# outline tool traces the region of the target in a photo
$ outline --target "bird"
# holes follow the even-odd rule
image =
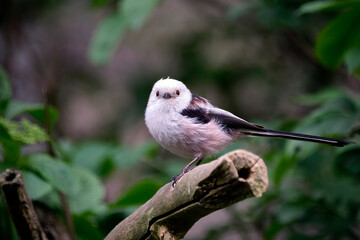
[[[214,155],[234,141],[247,136],[258,136],[291,139],[326,144],[338,147],[342,147],[351,143],[345,140],[274,130],[268,129],[260,125],[249,122],[235,115],[230,112],[215,106],[210,101],[203,97],[194,94],[180,81],[169,77],[160,79],[154,84],[149,97],[145,112],[145,123],[151,135],[162,147],[176,155],[186,158],[194,159],[186,165],[182,170],[180,174],[172,178],[173,188],[185,173],[191,170],[192,166],[195,162],[195,167],[199,165],[203,159]]]

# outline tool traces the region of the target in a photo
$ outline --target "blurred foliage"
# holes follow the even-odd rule
[[[105,141],[73,143],[66,141],[56,142],[50,139],[46,132],[41,126],[53,126],[57,119],[58,111],[50,105],[47,110],[43,104],[28,104],[11,100],[11,88],[4,70],[0,69],[0,82],[3,87],[0,93],[1,99],[0,134],[1,151],[0,172],[8,168],[17,168],[22,170],[27,191],[30,197],[34,200],[39,201],[60,212],[61,205],[56,191],[64,193],[68,197],[71,212],[74,216],[74,223],[79,239],[103,239],[109,230],[109,226],[104,222],[110,222],[115,225],[139,205],[145,202],[166,182],[162,179],[170,179],[163,171],[163,177],[147,177],[125,191],[118,201],[110,205],[103,204],[105,189],[100,180],[103,180],[116,169],[128,170],[141,162],[147,163],[146,158],[155,158],[159,147],[152,142],[139,145],[133,148],[119,146],[119,144]],[[45,141],[51,141],[56,148],[55,158],[49,153],[21,154],[21,146],[37,144]],[[6,236],[10,239],[16,239],[13,227],[6,227],[11,221],[4,205],[1,203],[0,236]],[[8,229],[12,229],[11,234]]]
[[[92,62],[96,64],[103,64],[107,63],[110,57],[111,57],[124,34],[129,30],[135,30],[140,28],[148,17],[160,3],[160,0],[144,0],[140,1],[128,0],[118,1],[115,11],[104,19],[99,25],[93,37],[89,50],[89,56]],[[93,1],[94,6],[101,6],[107,3],[109,1]]]
[[[322,11],[335,11],[341,13],[328,23],[320,33],[316,42],[315,51],[316,55],[320,61],[322,63],[326,66],[334,68],[339,66],[343,62],[344,62],[349,72],[352,73],[360,74],[360,28],[353,26],[353,22],[360,22],[360,1],[356,0],[351,0],[347,1],[315,1],[307,3],[301,6],[298,11],[300,14],[317,12]]]
[[[0,68],[0,172],[9,167],[22,169],[27,191],[32,199],[43,203],[55,210],[61,217],[61,205],[56,191],[61,191],[68,197],[78,239],[103,239],[114,226],[147,200],[164,184],[184,166],[184,162],[168,159],[159,163],[160,146],[153,142],[147,142],[130,147],[113,140],[100,140],[73,142],[66,140],[57,141],[51,138],[43,128],[55,129],[59,114],[58,109],[52,106],[25,103],[12,99],[11,87],[5,70]],[[270,187],[263,197],[252,201],[246,209],[229,208],[230,221],[223,227],[214,227],[201,239],[222,239],[228,231],[236,231],[242,236],[253,237],[253,232],[265,239],[360,239],[360,217],[360,146],[356,144],[339,149],[318,144],[269,139],[248,139],[231,145],[219,154],[241,147],[257,150],[266,161],[269,171]],[[314,24],[314,16],[320,16],[326,22],[314,43],[316,59],[327,67],[341,69],[343,62],[350,74],[359,75],[360,67],[360,27],[353,23],[359,22],[360,10],[360,1],[353,0],[343,1],[257,0],[244,2],[233,7],[226,12],[227,19],[234,23],[250,14],[265,31],[285,32],[288,36],[309,36]],[[280,130],[299,132],[331,137],[346,138],[359,143],[360,98],[352,95],[348,89],[337,87],[326,87],[308,95],[296,96],[296,102],[314,110],[302,119],[285,119],[264,124]],[[111,11],[97,27],[88,50],[90,60],[96,64],[106,64],[111,58],[121,40],[128,31],[140,29],[162,0],[135,1],[131,0],[93,0],[88,3],[95,9],[105,8]],[[211,79],[225,95],[230,91],[236,78],[248,69],[227,68],[213,69],[194,50],[208,36],[199,34],[193,39],[184,42],[180,54],[184,69],[180,78],[189,82],[195,75],[197,79]],[[9,6],[14,10],[1,16],[1,23],[12,20],[17,16],[30,16],[45,8],[54,6],[59,1],[29,1],[9,1],[14,4],[5,6],[5,1],[0,4],[0,13]],[[103,183],[117,171],[135,178],[127,181],[121,194],[111,204],[105,200],[107,190]],[[0,198],[0,239],[17,239],[2,198]],[[34,153],[24,151],[25,146],[35,144],[42,146],[42,150]],[[49,153],[43,144],[50,141],[55,149],[55,155]],[[144,98],[144,85],[133,90],[140,98]],[[262,74],[260,69],[250,69],[253,74]],[[35,4],[30,9],[30,2]]]
[[[264,0],[262,1],[251,1],[242,3],[228,11],[228,17],[233,20],[243,16],[250,12],[256,12],[258,19],[262,25],[274,30],[292,30],[301,33],[311,27],[308,25],[313,23],[314,19],[310,20],[302,15],[306,14],[323,12],[340,13],[331,19],[320,32],[315,43],[315,54],[318,60],[325,66],[331,68],[335,68],[344,63],[349,73],[360,74],[360,28],[352,24],[360,21],[360,0],[354,0],[339,1],[331,0],[309,1],[285,0],[276,1],[270,0]]]
[[[202,239],[221,239],[226,232],[239,231],[241,236],[252,236],[254,232],[262,234],[264,239],[276,239],[284,237],[286,239],[358,239],[360,223],[360,190],[359,186],[360,180],[360,145],[356,144],[341,148],[336,148],[322,145],[303,142],[268,139],[254,139],[252,144],[255,149],[265,149],[263,157],[267,164],[270,183],[270,188],[262,197],[244,209],[229,208],[229,213],[233,216],[229,225],[215,229]],[[346,92],[336,89],[326,89],[318,93],[299,97],[305,104],[316,106],[315,110],[303,119],[295,121],[294,128],[289,129],[287,124],[280,124],[275,128],[285,130],[311,133],[332,137],[337,137],[341,138],[347,135],[354,135],[353,142],[359,142],[359,129],[352,128],[360,118],[360,99],[349,96]],[[336,118],[340,122],[335,122]]]

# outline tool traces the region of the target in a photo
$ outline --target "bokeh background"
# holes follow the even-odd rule
[[[60,219],[64,219],[63,206],[59,200],[58,191],[63,192],[68,198],[75,233],[78,239],[103,239],[113,226],[152,196],[160,186],[166,183],[183,168],[189,160],[179,158],[161,149],[150,136],[144,123],[144,111],[154,81],[167,76],[183,81],[192,91],[243,118],[271,128],[346,139],[356,143],[341,149],[321,145],[271,139],[246,139],[232,145],[219,154],[238,148],[248,149],[264,159],[269,168],[270,188],[261,199],[252,199],[215,213],[199,221],[184,239],[360,239],[360,149],[359,144],[360,94],[360,27],[353,23],[360,20],[360,2],[355,1],[243,0],[182,0],[86,0],[70,1],[12,0],[0,2],[1,121],[0,129],[10,132],[9,121],[20,125],[24,119],[49,131],[54,140],[50,149],[37,134],[31,142],[5,134],[1,136],[0,170],[10,167],[22,168],[30,197],[52,209]],[[1,202],[0,239],[16,239],[6,208]],[[78,170],[82,179],[75,176]]]

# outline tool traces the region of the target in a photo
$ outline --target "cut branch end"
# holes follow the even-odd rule
[[[174,188],[169,183],[162,187],[152,198],[114,228],[107,236],[105,240],[124,239],[178,239],[183,238],[190,228],[201,218],[215,211],[251,197],[261,197],[268,185],[267,169],[265,164],[261,158],[249,152],[242,150],[237,150],[222,156],[216,160],[199,166],[187,173],[179,180]]]

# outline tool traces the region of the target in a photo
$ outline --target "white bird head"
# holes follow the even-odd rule
[[[148,106],[155,106],[163,108],[164,110],[169,109],[173,109],[177,111],[181,111],[188,106],[191,100],[192,95],[189,89],[180,81],[173,79],[168,78],[166,79],[161,79],[156,82],[153,87],[149,97]]]

